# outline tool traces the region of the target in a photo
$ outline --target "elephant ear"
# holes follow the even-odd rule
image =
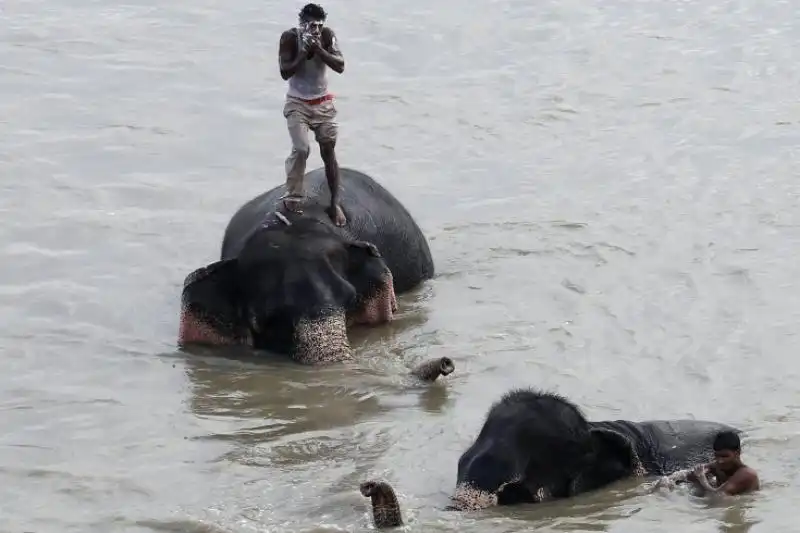
[[[637,453],[635,445],[630,438],[619,432],[605,428],[592,428],[590,432],[593,449],[579,475],[573,480],[571,490],[573,494],[584,492],[605,486],[613,482],[635,475],[642,475],[644,471],[643,465]]]
[[[179,343],[226,344],[247,344],[249,339],[249,328],[243,312],[243,301],[238,279],[238,263],[236,259],[229,259],[215,262],[194,271],[186,277],[182,292],[182,304]]]

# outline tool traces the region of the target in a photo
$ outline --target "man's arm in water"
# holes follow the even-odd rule
[[[298,49],[297,38],[295,34],[291,30],[287,30],[281,36],[279,46],[279,65],[281,77],[286,80],[292,77],[296,72],[304,58],[304,50]]]
[[[335,33],[331,28],[325,27],[322,32],[321,43],[315,43],[311,45],[314,51],[319,54],[324,63],[337,73],[342,74],[345,67],[345,62],[343,55],[338,47],[337,39]]]
[[[759,480],[755,471],[748,467],[742,467],[734,473],[731,477],[718,487],[713,488],[705,475],[699,475],[696,470],[693,476],[689,476],[695,486],[701,489],[706,493],[716,494],[737,495],[754,490],[759,489]]]
[[[684,476],[684,481],[691,482],[697,484],[698,482],[698,473],[702,466],[703,475],[710,483],[710,478],[713,477],[716,479],[711,463],[704,463],[682,471],[680,471],[685,473]]]
[[[664,486],[668,487],[672,487],[677,484],[692,483],[696,485],[695,478],[694,468],[689,468],[687,469],[679,470],[669,475],[661,477],[656,484],[656,487],[660,487]],[[706,476],[713,475],[707,471]]]

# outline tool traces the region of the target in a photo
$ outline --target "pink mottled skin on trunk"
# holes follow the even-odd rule
[[[348,326],[357,325],[363,325],[367,326],[378,325],[392,321],[397,308],[396,296],[393,287],[393,279],[390,272],[385,278],[381,286],[374,294],[364,302],[360,309],[348,314],[347,321]],[[224,336],[219,333],[205,322],[195,316],[188,309],[183,309],[181,313],[178,339],[179,343],[192,343],[216,345],[252,345],[252,340],[249,335],[243,339],[236,339]]]

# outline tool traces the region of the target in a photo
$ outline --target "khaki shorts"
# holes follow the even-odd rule
[[[320,143],[331,142],[335,143],[338,135],[337,111],[332,98],[317,104],[310,104],[302,100],[287,96],[283,114],[286,119],[292,145],[292,149],[285,163],[287,194],[291,196],[303,196],[303,177],[305,173],[307,159],[310,154],[309,130],[314,132],[316,141]]]

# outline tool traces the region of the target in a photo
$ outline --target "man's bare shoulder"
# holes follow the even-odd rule
[[[730,488],[726,492],[734,494],[741,494],[753,491],[759,490],[760,486],[760,481],[757,473],[753,468],[746,466],[742,466],[724,485]]]
[[[333,29],[327,26],[322,28],[322,43],[325,48],[330,49],[338,50],[337,37]]]
[[[291,28],[284,31],[280,37],[278,51],[282,60],[289,61],[293,59],[298,50],[297,40],[294,28]]]
[[[283,31],[280,37],[280,44],[288,43],[292,41],[296,40],[296,28],[290,28]]]
[[[744,466],[741,470],[745,480],[746,479],[749,480],[757,487],[760,483],[759,477],[756,471],[752,468],[748,466]]]

